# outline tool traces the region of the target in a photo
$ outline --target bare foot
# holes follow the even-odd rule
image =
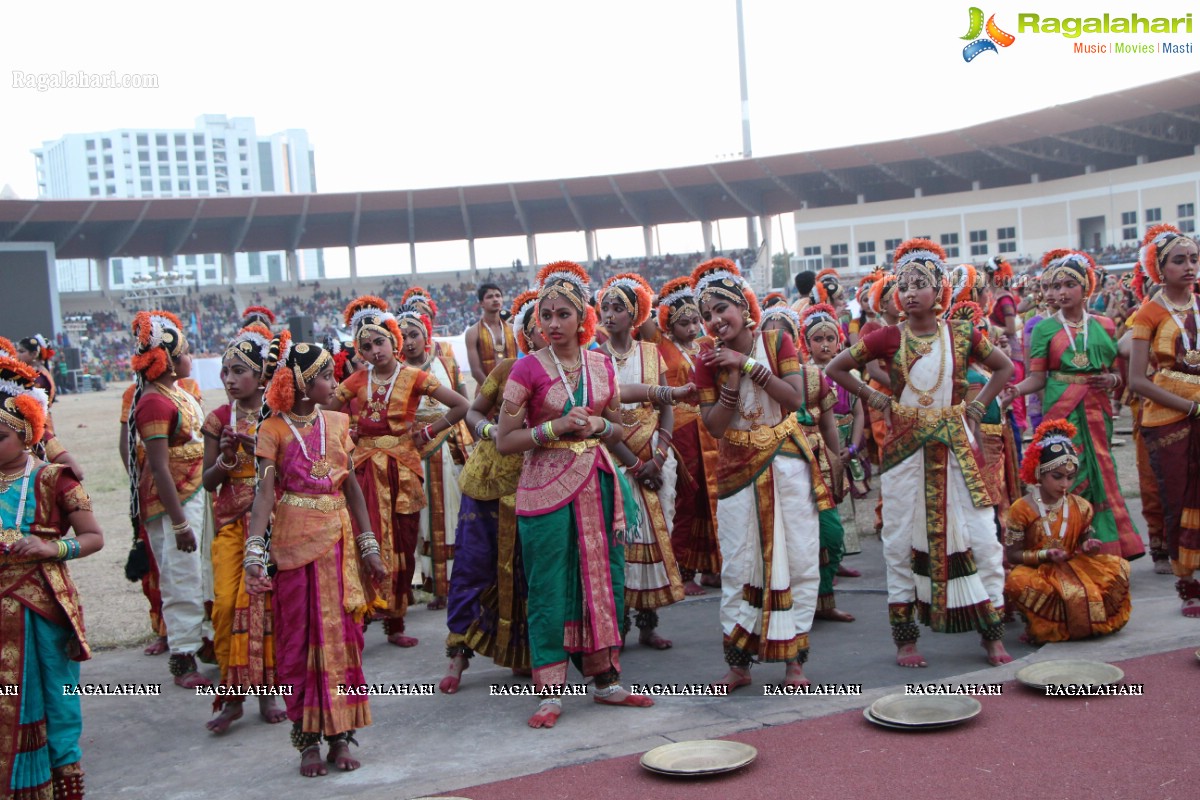
[[[795,687],[805,687],[810,685],[810,681],[804,676],[803,666],[800,662],[796,661],[787,663],[785,675],[784,686]]]
[[[649,707],[655,705],[653,700],[650,696],[634,694],[618,684],[604,689],[597,689],[593,696],[593,701],[598,704],[614,706],[637,707]],[[608,691],[603,697],[598,693]]]
[[[145,656],[155,656],[168,652],[169,648],[167,637],[162,636],[156,638],[153,642],[146,647],[143,652]]]
[[[287,719],[286,711],[277,705],[275,697],[271,696],[263,696],[259,698],[259,712],[262,719],[269,724],[276,724],[282,722]]]
[[[178,686],[188,689],[193,689],[203,686],[212,686],[212,681],[197,671],[191,671],[175,677],[173,682]]]
[[[820,609],[815,612],[815,618],[825,620],[839,622],[851,622],[855,621],[855,617],[851,614],[836,608],[830,609]]]
[[[751,678],[749,669],[742,669],[734,667],[730,667],[729,671],[717,681],[712,684],[713,688],[724,687],[726,694],[730,694],[737,689],[751,684]]]
[[[855,569],[848,567],[840,563],[836,571],[836,575],[844,577],[861,577],[861,572]]]
[[[451,658],[448,666],[446,675],[439,684],[439,690],[443,693],[452,694],[457,692],[460,684],[462,672],[469,668],[469,659],[460,653]]]
[[[302,751],[302,757],[300,769],[300,774],[305,777],[314,777],[326,775],[327,771],[324,761],[321,756],[319,745],[314,745]]]
[[[1183,602],[1182,607],[1182,615],[1189,618],[1195,618],[1200,617],[1200,599],[1192,598]]]
[[[639,633],[639,644],[658,650],[670,649],[674,643],[660,636],[654,628],[650,630],[641,630]]]
[[[722,584],[719,574],[713,573],[706,573],[701,576],[700,584],[704,586],[716,588],[720,588]]]
[[[687,581],[684,585],[684,592],[685,596],[696,596],[705,595],[706,591],[704,587],[694,581]]]
[[[982,639],[981,644],[987,653],[987,660],[990,665],[995,666],[999,666],[1003,664],[1010,663],[1014,659],[1007,653],[1002,641],[997,640],[991,641]]]
[[[910,668],[915,668],[926,667],[927,663],[916,647],[915,643],[909,643],[898,647],[896,662],[900,666]]]
[[[553,728],[562,712],[561,700],[553,699],[551,700],[543,700],[539,705],[535,714],[530,717],[528,721],[529,728]]]
[[[441,610],[446,608],[446,596],[435,596],[433,600],[429,602],[426,606],[428,610]]]
[[[226,732],[235,720],[240,719],[243,715],[243,707],[244,703],[240,700],[236,701],[227,700],[220,712],[217,716],[206,723],[206,728],[211,732],[215,734],[222,734]]]
[[[1168,559],[1162,559],[1160,560],[1155,560],[1153,566],[1155,574],[1169,575],[1174,574]]]
[[[417,646],[418,638],[407,636],[401,633],[393,633],[386,638],[388,642],[399,647],[407,648]]]
[[[344,771],[352,771],[357,769],[362,765],[359,761],[351,756],[348,741],[342,739],[331,742],[329,746],[329,751],[325,761],[335,765],[337,769]]]

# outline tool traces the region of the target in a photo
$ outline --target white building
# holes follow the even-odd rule
[[[192,129],[121,129],[104,132],[69,134],[34,151],[40,197],[44,199],[85,199],[229,196],[278,193],[313,193],[317,191],[314,154],[304,129],[290,129],[267,136],[257,135],[253,118],[203,114]],[[136,285],[134,278],[167,269],[187,274],[189,282],[202,285],[221,282],[220,258],[217,254],[180,256],[166,265],[156,258],[114,258],[109,261],[111,288],[125,290]],[[283,279],[285,256],[283,252],[236,253],[235,264],[237,282],[277,282]],[[92,263],[85,260],[59,260],[58,284],[61,291],[89,291],[99,287]],[[297,252],[301,277],[308,279],[324,278],[323,252],[319,250]]]

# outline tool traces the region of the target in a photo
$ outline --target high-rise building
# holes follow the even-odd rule
[[[267,136],[258,136],[253,118],[201,115],[193,129],[121,129],[103,132],[68,134],[34,151],[40,197],[47,199],[81,199],[230,196],[270,193],[311,193],[317,190],[314,154],[304,129],[290,129]],[[237,282],[282,281],[286,254],[281,252],[239,253],[234,256]],[[177,256],[172,269],[189,275],[188,281],[201,285],[221,282],[220,256],[210,254]],[[158,271],[165,266],[156,258],[110,258],[110,286],[115,289],[132,288],[135,277]],[[58,284],[61,291],[86,291],[98,287],[94,264],[85,260],[59,260]],[[309,279],[324,277],[324,263],[321,249],[297,252],[301,277]]]

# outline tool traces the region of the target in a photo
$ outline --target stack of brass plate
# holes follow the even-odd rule
[[[911,695],[899,693],[882,697],[863,711],[865,720],[881,727],[898,730],[935,730],[959,724],[968,720],[979,714],[982,708],[978,700],[968,695]]]
[[[1061,659],[1038,662],[1022,668],[1016,675],[1018,681],[1028,687],[1044,691],[1047,686],[1101,686],[1113,684],[1124,678],[1124,671],[1113,665],[1102,662],[1078,659]]]
[[[645,753],[640,762],[642,767],[658,774],[681,777],[690,777],[720,774],[735,770],[754,762],[758,751],[752,746],[738,742],[723,740],[696,740],[673,743],[657,747]]]

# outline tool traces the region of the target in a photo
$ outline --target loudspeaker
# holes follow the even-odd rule
[[[298,343],[303,342],[313,343],[313,321],[311,317],[306,315],[294,316],[289,318],[289,328],[293,341]]]
[[[68,370],[77,370],[81,369],[81,350],[77,347],[62,347],[60,353],[62,358],[64,358],[67,365]]]

